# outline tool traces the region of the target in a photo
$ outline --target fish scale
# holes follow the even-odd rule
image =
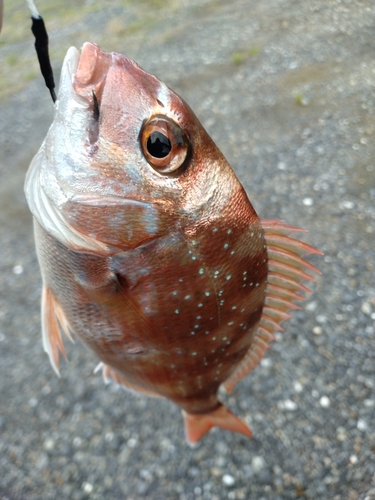
[[[61,333],[76,336],[97,355],[104,378],[145,394],[168,398],[182,409],[187,441],[196,442],[212,427],[216,426],[251,436],[251,430],[218,400],[218,390],[222,385],[228,392],[259,363],[282,322],[291,317],[288,311],[298,308],[294,302],[304,298],[300,293],[310,291],[300,282],[314,278],[308,273],[319,272],[300,255],[321,252],[289,236],[298,230],[279,221],[260,221],[245,192],[228,163],[185,102],[164,84],[126,57],[116,53],[107,54],[91,43],[85,43],[81,53],[71,47],[64,61],[54,121],[41,148],[30,166],[25,185],[26,196],[35,221],[35,239],[43,280],[42,307],[42,330],[44,347],[55,370],[59,374],[59,353],[65,354]]]

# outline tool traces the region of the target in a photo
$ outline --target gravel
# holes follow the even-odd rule
[[[214,428],[195,448],[185,445],[180,411],[167,401],[129,394],[113,385],[104,386],[100,376],[92,374],[97,361],[81,344],[67,345],[69,363],[62,362],[60,380],[54,375],[41,345],[39,309],[41,282],[34,249],[31,221],[22,190],[26,170],[52,119],[52,103],[40,79],[31,81],[23,90],[0,102],[0,229],[1,233],[0,314],[0,500],[99,499],[155,500],[288,499],[371,500],[375,498],[375,138],[374,1],[318,0],[303,2],[289,0],[258,2],[254,0],[208,1],[146,3],[155,13],[153,23],[128,32],[117,46],[107,46],[115,17],[121,16],[122,7],[111,0],[109,8],[81,18],[77,26],[59,28],[57,11],[50,38],[67,48],[78,25],[87,40],[99,41],[104,49],[126,53],[185,97],[231,163],[261,218],[279,218],[309,230],[305,240],[322,250],[326,256],[310,258],[322,272],[302,310],[295,312],[259,367],[235,388],[233,394],[222,399],[253,428],[253,440]],[[138,4],[127,8],[136,16]]]

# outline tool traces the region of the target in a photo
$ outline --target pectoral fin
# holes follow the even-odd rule
[[[44,285],[42,295],[42,330],[43,346],[49,357],[52,366],[57,375],[60,376],[59,369],[59,352],[66,358],[66,354],[62,340],[60,328],[61,328],[73,343],[73,340],[70,333],[69,326],[64,313],[61,307],[55,298],[51,290],[46,286]]]

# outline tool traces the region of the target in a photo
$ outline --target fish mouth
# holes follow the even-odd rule
[[[112,55],[104,52],[94,43],[86,42],[80,51],[73,47],[69,48],[64,60],[61,76],[56,110],[61,122],[66,124],[70,129],[72,122],[76,125],[75,130],[82,130],[82,135],[75,133],[78,150],[81,144],[87,145],[94,153],[99,137],[99,118],[103,91],[108,71],[113,62]]]

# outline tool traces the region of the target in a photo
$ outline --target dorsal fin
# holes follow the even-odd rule
[[[273,333],[284,329],[279,324],[291,317],[286,311],[300,308],[293,301],[305,299],[296,292],[303,292],[310,293],[309,289],[302,285],[301,280],[315,280],[308,272],[314,272],[320,274],[318,270],[300,256],[304,254],[313,254],[324,255],[320,251],[305,243],[290,237],[289,233],[307,231],[292,226],[283,225],[283,221],[273,220],[263,220],[262,225],[267,246],[269,272],[268,276],[265,301],[261,319],[253,342],[244,359],[232,375],[223,384],[227,392],[231,392],[235,384],[256,367],[260,362],[269,346],[269,342],[274,340]]]

